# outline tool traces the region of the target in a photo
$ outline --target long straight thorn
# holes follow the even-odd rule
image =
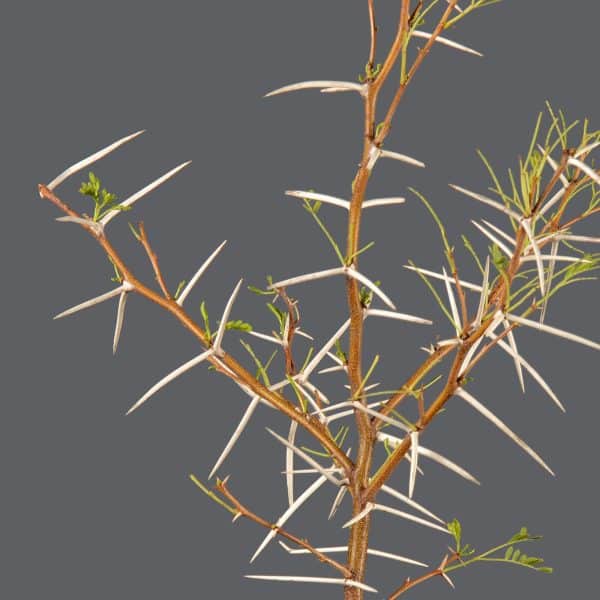
[[[48,184],[46,187],[52,191],[69,177],[104,157],[122,145],[134,139],[146,131],[145,130],[141,130],[124,137],[118,140],[87,157],[69,167]]]
[[[203,263],[198,270],[179,295],[177,299],[177,304],[181,306],[195,285],[226,244],[228,240],[224,240]]]

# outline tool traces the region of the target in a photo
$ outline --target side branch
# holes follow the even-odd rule
[[[334,460],[345,472],[348,477],[354,468],[353,463],[335,442],[327,428],[316,417],[298,410],[296,406],[280,394],[267,388],[229,354],[222,352],[218,357],[214,353],[207,358],[218,370],[265,400],[288,417],[302,426],[328,450]],[[68,215],[80,219],[82,227],[88,231],[102,247],[122,276],[131,286],[133,290],[170,313],[208,349],[212,348],[212,343],[206,333],[174,299],[164,297],[141,282],[131,271],[101,230],[96,229],[94,221],[84,218],[65,203],[45,185],[38,185],[40,196],[49,201]]]
[[[268,521],[253,512],[241,503],[227,487],[227,480],[217,482],[216,488],[235,508],[237,512],[236,516],[242,516],[258,524],[267,529],[274,531],[280,536],[292,542],[311,553],[320,561],[332,567],[341,573],[345,579],[352,579],[352,572],[346,566],[336,561],[314,547],[305,539],[300,538],[288,532],[279,526]]]
[[[158,263],[158,259],[149,242],[143,222],[139,222],[138,226],[139,234],[139,240],[147,254],[151,264],[157,281],[165,297],[170,300],[171,296],[168,290]]]

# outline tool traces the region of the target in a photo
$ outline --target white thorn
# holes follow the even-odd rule
[[[191,163],[190,160],[179,165],[152,182],[123,201],[118,204],[122,207],[129,207],[172,177]],[[104,228],[116,215],[122,211],[115,209],[110,211],[101,218],[99,222],[100,222]]]
[[[514,357],[515,366],[519,382],[521,388],[523,393],[525,393],[525,387],[524,383],[523,372],[521,366],[520,356],[513,331],[508,329],[511,327],[508,321],[504,320],[503,323],[505,330],[510,330],[507,334],[508,343],[513,351]]]
[[[277,528],[282,527],[293,514],[326,482],[326,477],[322,475],[313,482],[287,509],[280,517],[275,524],[275,528],[271,529],[261,543],[251,558],[249,563],[252,563],[260,554],[269,543],[277,534]]]
[[[307,89],[326,89],[333,88],[337,90],[349,90],[356,91],[363,95],[366,89],[364,85],[353,82],[325,80],[314,80],[310,81],[306,81],[283,86],[268,93],[263,97],[269,97],[285,93]]]
[[[251,401],[224,449],[216,461],[211,471],[208,476],[208,479],[211,479],[230,453],[240,437],[261,400],[256,395]]]
[[[596,350],[600,350],[600,344],[572,333],[562,330],[558,328],[539,323],[528,319],[507,313],[506,318],[521,325],[533,328],[583,345],[587,346]]]
[[[406,512],[382,504],[374,503],[373,506],[373,510],[387,513],[416,523],[442,532],[449,534],[447,528],[431,522]]]
[[[419,431],[410,431],[411,447],[411,461],[409,481],[409,498],[413,499],[412,498],[414,494],[414,489],[416,480],[418,461]]]
[[[481,484],[477,479],[462,467],[440,454],[421,445],[419,447],[419,454],[434,461],[455,473],[465,479],[479,485]],[[402,443],[402,439],[382,432],[378,432],[377,437],[380,442],[386,440],[394,447]]]
[[[565,412],[565,408],[556,395],[537,370],[525,359],[520,354],[515,354],[511,346],[502,340],[498,340],[498,344],[503,350],[517,361],[518,361],[523,368],[529,372],[529,373],[562,411]],[[494,340],[498,337],[492,333],[486,333],[487,336]]]
[[[343,486],[339,488],[339,489],[335,497],[330,511],[328,516],[328,520],[331,520],[334,516],[339,508],[348,490],[348,486]]]
[[[467,46],[460,44],[449,39],[438,35],[434,41],[460,51],[481,57],[483,57],[482,53]],[[433,35],[430,33],[418,30],[412,30],[411,36],[424,39],[430,39]]]
[[[430,270],[424,269],[410,265],[404,265],[404,268],[439,280],[446,281],[452,284],[457,285],[454,277],[445,276],[439,273]],[[459,279],[460,285],[466,289],[478,292],[482,292],[482,286],[475,284]]]
[[[321,400],[324,404],[330,404],[330,401],[324,393],[312,383],[306,379],[305,373],[300,373],[295,376],[295,379],[300,379],[299,385],[302,390],[315,410],[315,414],[322,415],[322,410],[316,402],[315,399],[310,396],[308,392],[316,396],[318,395]]]
[[[542,206],[539,212],[539,216],[543,216],[547,212],[559,201],[562,199],[566,192],[566,188],[560,188],[551,199]]]
[[[113,340],[113,354],[116,353],[122,329],[125,309],[128,291],[122,291],[119,297],[115,327],[114,335]]]
[[[480,194],[471,191],[459,186],[450,183],[451,188],[472,198],[482,203],[486,204],[507,215],[517,220],[521,220],[521,216],[513,210],[507,207],[503,204]]]
[[[331,367],[319,370],[317,374],[325,374],[333,372],[343,371],[347,368],[346,367],[342,365],[336,365]]]
[[[400,429],[405,432],[409,432],[410,428],[406,425],[400,421],[385,415],[357,401],[350,403],[354,408],[372,416],[381,421],[394,426]]]
[[[577,235],[565,234],[561,234],[557,236],[557,239],[575,242],[600,244],[600,237],[581,236]]]
[[[483,277],[482,288],[477,312],[474,324],[476,328],[480,326],[482,322],[484,316],[487,303],[487,298],[489,291],[490,258],[489,255],[486,258],[486,262]]]
[[[282,340],[253,330],[247,332],[248,334],[263,340],[268,341],[281,346],[282,345]]]
[[[171,372],[150,388],[127,412],[126,415],[128,415],[138,408],[160,389],[182,374],[204,361],[213,354],[213,350],[211,348],[183,364]]]
[[[306,199],[329,204],[349,210],[350,206],[349,202],[340,198],[320,193],[297,190],[289,190],[285,192],[286,195],[298,198],[302,200]]]
[[[287,440],[267,427],[267,431],[281,443],[285,446],[291,448],[294,453],[301,458],[308,464],[319,471],[320,474],[332,483],[338,487],[343,485],[343,481],[341,481],[335,477],[324,468],[308,454],[294,445],[289,443]]]
[[[427,567],[428,565],[419,561],[395,554],[374,549],[368,548],[367,554],[396,561],[423,567]],[[315,549],[318,551],[326,554],[333,553],[342,553],[347,552],[349,546],[335,546],[333,547],[319,547]],[[280,540],[279,543],[287,553],[292,555],[311,554],[310,550],[303,548],[294,549]]]
[[[375,504],[371,502],[367,502],[365,508],[345,523],[343,524],[342,528],[347,528],[353,525],[363,519],[375,509]]]
[[[123,284],[118,287],[110,291],[76,305],[56,315],[53,319],[58,319],[75,313],[110,299],[120,294],[124,291],[126,291],[125,285]]]
[[[286,483],[289,507],[294,503],[294,454],[292,447],[294,444],[298,425],[297,421],[291,421],[288,436],[288,441],[290,446],[286,447],[285,461],[286,471]]]
[[[320,577],[296,576],[274,575],[246,575],[245,578],[269,581],[296,582],[330,584],[357,588],[368,592],[377,593],[377,590],[365,584],[349,579],[340,579]]]
[[[388,158],[409,164],[420,168],[424,168],[426,167],[425,163],[421,161],[404,154],[387,150],[380,149],[380,156],[384,158]]]
[[[69,167],[59,175],[51,182],[47,186],[48,189],[53,190],[70,176],[78,172],[107,155],[122,145],[144,133],[145,129],[139,131],[124,137],[114,142],[108,146],[102,149],[74,164]]]
[[[458,388],[455,393],[491,422],[514,442],[524,451],[530,456],[541,466],[552,475],[556,475],[543,460],[532,448],[511,430],[505,423],[486,407],[473,397],[472,395],[462,388]]]
[[[309,334],[305,332],[300,328],[298,328],[300,327],[296,328],[295,333],[299,336],[303,337],[312,341],[314,341],[314,337]]]
[[[411,498],[405,495],[391,487],[387,485],[383,485],[381,490],[389,495],[398,499],[429,517],[443,524],[446,522]]]
[[[227,240],[224,240],[203,263],[193,277],[189,281],[178,297],[177,300],[177,304],[181,306],[195,285],[210,265],[220,252],[227,242]]]
[[[589,263],[592,261],[589,260],[571,256],[559,255],[551,256],[553,255],[540,254],[539,258],[541,261],[556,262],[583,263]],[[537,260],[535,256],[530,255],[522,257],[522,262],[533,262]]]
[[[294,277],[276,282],[270,285],[270,289],[275,289],[306,282],[344,274],[345,270],[342,266],[337,268],[329,269],[315,272]]]
[[[441,571],[441,574],[445,581],[449,584],[451,588],[455,589],[455,586],[453,582],[449,576],[443,571]]]
[[[552,239],[551,248],[551,257],[550,263],[548,267],[548,285],[550,288],[554,274],[556,262],[556,258],[560,242],[558,238]],[[540,316],[540,323],[544,322],[548,307],[549,299],[545,299]]]
[[[310,375],[328,353],[335,344],[338,339],[343,335],[350,325],[350,318],[344,322],[334,334],[317,353],[305,367],[301,374],[304,379],[308,378]]]
[[[538,273],[540,291],[542,295],[545,295],[546,289],[544,269],[539,248],[532,229],[530,219],[522,219],[521,224],[527,235],[530,241],[535,257]]]
[[[454,6],[454,10],[455,10],[460,13],[463,13],[463,9],[457,4]],[[447,3],[450,4],[451,0],[446,0]]]
[[[391,197],[389,198],[382,198],[374,199],[366,201],[362,204],[362,208],[366,209],[374,207],[383,206],[397,205],[405,203],[405,198],[401,197]]]
[[[229,298],[224,310],[213,344],[214,353],[218,355],[222,354],[222,350],[221,346],[231,311],[244,279],[240,279]]]
[[[594,170],[585,163],[578,159],[573,157],[568,159],[568,163],[573,166],[574,166],[582,171],[592,179],[595,183],[600,185],[600,175]]]
[[[510,243],[513,247],[517,244],[514,238],[492,223],[482,218],[482,222],[493,231]]]
[[[576,158],[580,158],[580,157],[588,154],[596,148],[600,146],[600,142],[595,142],[585,146],[576,152],[575,157]]]
[[[542,146],[538,144],[538,148],[541,153],[545,156],[547,162],[551,168],[555,173],[559,170],[559,166],[549,154],[547,154]],[[565,175],[561,172],[560,178],[561,184],[562,182],[563,187],[567,187],[569,185],[569,181]]]
[[[101,223],[94,221],[89,218],[85,218],[70,216],[63,216],[55,219],[56,221],[63,222],[70,222],[78,224],[83,225],[93,230],[94,233],[99,237],[104,234],[104,229]]]
[[[446,272],[445,268],[443,268],[444,282],[450,305],[454,323],[455,328],[457,336],[459,336],[461,332],[462,328],[461,320],[456,301],[452,288],[449,282],[449,277]]]
[[[348,267],[343,270],[349,276],[358,281],[368,288],[384,302],[388,306],[393,310],[396,310],[396,307],[389,297],[385,293],[381,291],[379,287],[372,282],[372,281],[352,267]]]
[[[420,324],[424,324],[431,325],[433,322],[430,320],[423,318],[403,313],[388,311],[386,310],[374,309],[369,308],[365,310],[365,316],[373,316],[415,323]]]
[[[490,232],[477,222],[471,219],[472,224],[485,236],[501,249],[508,258],[512,258],[513,252],[502,242],[495,235]]]

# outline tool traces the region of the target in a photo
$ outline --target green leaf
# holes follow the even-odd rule
[[[205,331],[209,339],[213,337],[212,336],[209,316],[207,310],[206,304],[204,300],[200,303],[200,311],[203,319]]]
[[[447,523],[447,528],[449,532],[453,535],[455,541],[456,547],[456,551],[460,553],[462,531],[462,527],[459,521],[455,517],[451,522]]]
[[[253,330],[252,324],[239,320],[232,320],[227,322],[226,327],[227,330],[236,330],[245,332],[249,332]]]
[[[286,314],[271,303],[267,303],[266,305],[269,310],[275,317],[279,325],[279,331],[282,335],[285,327]]]

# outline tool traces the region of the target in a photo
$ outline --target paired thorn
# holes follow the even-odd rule
[[[63,216],[55,219],[56,221],[61,222],[70,222],[85,226],[91,229],[97,237],[102,237],[104,234],[104,229],[101,223],[89,218],[85,218],[72,216]]]
[[[315,272],[302,275],[279,281],[271,284],[270,289],[277,289],[297,284],[326,278],[340,275],[344,275],[352,278],[358,281],[367,287],[387,305],[394,310],[396,309],[395,305],[387,295],[376,285],[369,279],[351,266],[344,266]]]
[[[361,511],[355,516],[343,525],[344,529],[363,519],[373,511],[384,512],[416,523],[449,534],[449,532],[446,528],[406,512],[377,503],[368,502],[364,510]]]
[[[378,557],[385,558],[396,561],[423,567],[427,567],[428,565],[419,561],[399,555],[374,549],[369,548],[366,554]],[[286,552],[291,555],[310,554],[309,550],[304,548],[294,549],[280,540],[279,543]],[[349,546],[337,546],[333,547],[324,547],[316,548],[317,551],[324,553],[340,553],[347,552]]]
[[[442,455],[419,444],[419,454],[434,461],[463,478],[475,484],[480,485],[479,479],[477,479],[465,469]],[[387,441],[392,447],[396,447],[402,443],[402,439],[392,435],[381,432],[377,432],[378,441]]]
[[[68,316],[80,311],[91,307],[110,299],[123,293],[126,293],[133,290],[135,287],[125,280],[120,286],[110,291],[76,305],[58,314],[54,318],[54,320]]]

